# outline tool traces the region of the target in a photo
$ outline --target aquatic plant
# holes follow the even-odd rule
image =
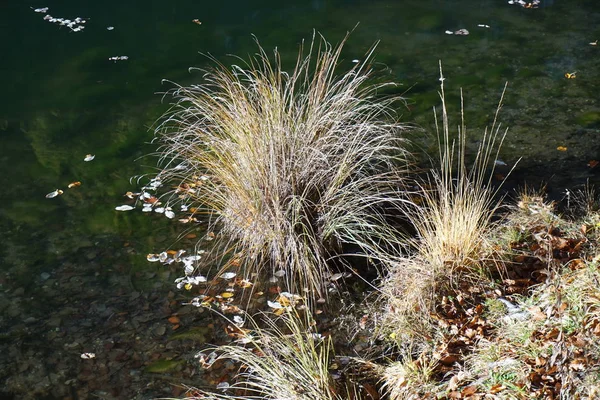
[[[370,83],[372,49],[347,72],[337,75],[341,52],[347,37],[335,48],[323,39],[312,39],[306,55],[302,45],[293,70],[289,73],[284,70],[277,49],[271,59],[259,44],[257,54],[246,63],[228,68],[214,59],[215,67],[204,71],[204,83],[187,87],[178,86],[170,93],[176,102],[155,131],[162,145],[162,171],[156,179],[177,185],[169,204],[180,201],[196,215],[204,216],[215,239],[215,253],[223,254],[224,268],[243,270],[248,277],[252,274],[266,275],[282,271],[289,288],[309,297],[325,296],[325,278],[330,260],[344,253],[345,246],[352,246],[353,250],[369,257],[384,256],[383,248],[398,246],[398,235],[388,222],[384,205],[394,200],[394,191],[402,181],[408,157],[401,134],[405,127],[396,120],[391,105],[400,98],[378,96],[377,91],[392,83]]]

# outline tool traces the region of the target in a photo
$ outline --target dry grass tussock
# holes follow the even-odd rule
[[[348,397],[347,389],[343,389],[342,393],[337,393],[336,387],[329,372],[330,362],[333,355],[333,349],[330,337],[324,337],[313,331],[314,321],[308,316],[302,317],[293,310],[289,310],[277,320],[267,319],[266,327],[261,327],[252,319],[253,331],[240,340],[246,345],[227,345],[218,348],[221,359],[230,360],[241,366],[239,372],[225,394],[218,394],[196,390],[198,398],[226,400],[240,399],[327,400],[335,400]]]
[[[196,214],[205,214],[220,243],[217,248],[225,259],[231,255],[236,261],[225,266],[242,268],[249,273],[270,274],[283,268],[290,289],[324,295],[323,284],[329,260],[342,252],[345,245],[351,245],[370,257],[386,254],[380,250],[399,246],[399,237],[387,222],[383,205],[394,201],[394,190],[403,179],[408,157],[401,134],[405,128],[395,117],[390,106],[400,98],[381,98],[376,91],[389,84],[370,84],[372,49],[362,62],[340,75],[336,73],[345,39],[335,48],[325,41],[313,39],[307,49],[301,48],[294,69],[286,73],[276,50],[271,58],[259,45],[258,53],[246,63],[228,68],[221,64],[205,72],[203,85],[176,88],[172,93],[177,102],[156,131],[162,146],[162,180],[181,183],[175,193],[197,208]]]
[[[488,234],[493,226],[491,219],[498,207],[497,190],[492,187],[493,169],[507,130],[501,131],[497,118],[502,103],[503,93],[490,129],[485,129],[472,165],[468,166],[466,158],[466,129],[461,98],[461,118],[456,141],[452,140],[444,90],[444,78],[440,67],[441,124],[435,111],[439,145],[439,165],[434,167],[421,185],[415,202],[405,204],[405,214],[417,233],[412,243],[413,254],[392,266],[389,277],[382,287],[383,297],[389,308],[381,332],[387,337],[393,338],[400,344],[409,342],[417,355],[443,331],[432,317],[443,296],[449,294],[448,289],[457,288],[466,282],[473,282],[485,276],[490,264]]]

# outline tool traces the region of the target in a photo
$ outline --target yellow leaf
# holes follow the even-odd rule
[[[189,283],[187,283],[184,287],[185,289],[189,291],[190,290],[192,289],[193,285]]]
[[[225,299],[226,299],[230,298],[234,296],[234,293],[230,292],[223,292],[222,294],[221,292],[221,297]]]
[[[559,151],[567,151],[567,147],[563,146],[558,146],[557,149]]]

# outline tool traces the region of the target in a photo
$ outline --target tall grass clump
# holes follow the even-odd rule
[[[462,272],[477,272],[480,266],[481,257],[487,248],[486,235],[491,227],[491,220],[500,203],[496,197],[497,191],[492,184],[494,166],[507,131],[501,131],[497,119],[502,103],[503,93],[490,129],[486,128],[481,136],[472,166],[467,165],[466,156],[466,144],[467,132],[464,117],[463,97],[461,92],[461,117],[456,140],[451,140],[449,123],[443,82],[444,78],[440,69],[442,83],[440,93],[441,103],[441,132],[439,126],[440,122],[436,115],[436,127],[438,132],[439,150],[439,167],[432,169],[428,180],[421,188],[421,204],[416,208],[412,208],[407,215],[418,234],[415,243],[423,265],[434,275],[441,274],[451,279]]]
[[[397,237],[386,220],[385,206],[402,177],[407,164],[407,155],[400,135],[405,128],[394,116],[391,106],[399,98],[378,96],[378,91],[390,83],[370,83],[372,50],[366,55],[364,60],[343,73],[338,73],[341,52],[347,37],[336,47],[314,37],[306,52],[302,45],[293,70],[286,72],[276,49],[271,58],[259,44],[257,54],[244,63],[229,68],[215,61],[215,67],[204,71],[204,84],[176,88],[172,93],[176,103],[156,130],[162,145],[162,180],[177,183],[175,192],[209,222],[208,231],[214,231],[224,260],[234,258],[236,262],[225,265],[242,269],[247,273],[270,274],[283,269],[289,287],[322,296],[330,259],[344,252],[347,245],[371,258],[383,248],[396,245]]]
[[[384,296],[389,304],[386,327],[398,341],[406,339],[405,335],[415,335],[424,340],[433,340],[434,333],[440,334],[430,316],[440,305],[443,295],[449,295],[463,283],[477,281],[490,263],[485,259],[490,253],[487,236],[492,226],[492,218],[499,205],[497,189],[493,187],[493,173],[499,150],[507,131],[501,131],[497,118],[502,102],[503,92],[490,129],[485,128],[472,163],[467,162],[466,145],[467,132],[464,117],[464,106],[461,92],[461,112],[456,139],[452,139],[444,89],[444,79],[440,65],[440,80],[441,116],[434,110],[439,148],[439,164],[434,166],[420,185],[414,202],[406,204],[405,214],[416,233],[412,245],[413,251],[410,256],[392,266],[389,278],[383,285]],[[413,344],[414,348],[420,349],[418,345]]]
[[[275,399],[298,400],[335,400],[344,398],[343,394],[348,394],[347,389],[338,390],[329,372],[333,348],[330,337],[325,337],[313,331],[314,322],[310,316],[302,317],[293,310],[288,310],[277,320],[267,319],[265,328],[261,327],[252,319],[253,328],[252,333],[246,333],[241,340],[245,345],[228,345],[219,347],[220,359],[231,361],[240,366],[240,370],[229,387],[227,393],[222,394],[200,391],[202,398],[227,400],[236,399]]]

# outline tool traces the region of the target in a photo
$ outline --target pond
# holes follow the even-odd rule
[[[186,0],[175,2],[54,2],[30,4],[11,0],[0,3],[0,29],[3,37],[0,112],[0,179],[2,183],[0,301],[0,398],[39,399],[67,398],[144,399],[181,394],[181,385],[204,384],[200,370],[194,366],[194,349],[219,340],[218,334],[208,332],[213,319],[183,305],[174,283],[176,273],[146,261],[147,253],[193,246],[196,234],[157,214],[115,211],[127,192],[140,187],[129,178],[153,172],[156,158],[144,156],[156,151],[151,128],[169,104],[161,95],[175,84],[202,83],[202,75],[187,68],[207,66],[207,53],[228,65],[239,61],[227,55],[247,56],[256,52],[253,34],[265,49],[278,48],[286,65],[291,68],[302,40],[310,40],[314,29],[334,44],[353,30],[344,52],[342,67],[349,68],[377,42],[375,65],[397,84],[407,103],[398,110],[402,120],[425,129],[415,140],[425,150],[434,137],[432,107],[439,104],[439,60],[443,65],[450,110],[457,119],[460,87],[464,91],[466,120],[473,142],[492,119],[505,82],[509,82],[500,119],[509,130],[500,158],[510,167],[520,160],[507,185],[509,189],[526,184],[537,187],[545,183],[551,197],[558,199],[577,185],[600,183],[600,96],[600,43],[600,11],[595,0],[543,0],[532,9],[502,0],[318,0],[201,2]],[[45,197],[58,188],[65,192],[53,198]],[[191,333],[183,339],[174,337],[178,330]],[[465,28],[469,35],[455,34]]]

